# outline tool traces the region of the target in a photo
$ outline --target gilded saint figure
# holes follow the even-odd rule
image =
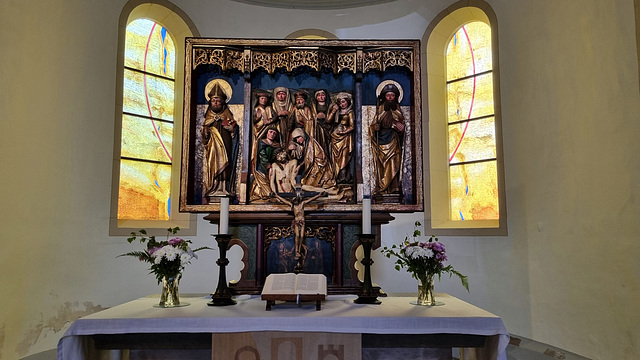
[[[275,99],[273,102],[273,108],[277,117],[278,129],[283,143],[289,142],[290,132],[292,126],[290,122],[291,118],[291,113],[293,109],[293,106],[288,88],[284,87],[277,87],[272,90],[275,95]]]
[[[345,92],[340,92],[335,99],[339,110],[335,111],[335,117],[332,122],[336,125],[331,134],[331,151],[334,169],[334,177],[337,184],[349,184],[353,182],[353,178],[351,168],[351,161],[353,152],[355,148],[354,135],[355,123],[355,119],[352,107],[352,94]]]
[[[305,91],[298,91],[294,93],[295,103],[295,107],[291,115],[292,119],[293,128],[299,128],[303,129],[306,134],[311,138],[315,137],[315,125],[316,121],[312,111],[310,107],[307,103],[307,99],[308,95]]]
[[[398,85],[394,82],[388,82],[382,89],[378,97],[378,103],[374,118],[370,125],[371,149],[372,147],[375,180],[374,195],[396,194],[400,193],[401,187],[400,171],[402,166],[402,151],[405,127],[405,120],[400,108],[399,102],[401,93]]]
[[[327,189],[334,186],[335,182],[333,178],[332,167],[324,151],[318,142],[314,138],[309,136],[302,128],[296,128],[291,132],[289,144],[287,148],[291,158],[296,159],[300,168],[300,172],[302,176],[302,183],[309,186],[320,187]]]
[[[270,182],[270,172],[272,164],[275,160],[275,154],[276,150],[282,150],[280,144],[277,140],[278,138],[278,134],[277,130],[271,128],[267,130],[264,138],[260,139],[257,145],[257,150],[256,161],[253,173],[253,181],[251,189],[251,200],[268,200],[272,193]]]
[[[258,91],[256,94],[256,103],[253,114],[253,136],[251,148],[251,167],[252,181],[250,195],[250,200],[252,201],[269,199],[270,192],[269,179],[269,169],[271,165],[273,150],[280,147],[281,141],[279,134],[279,125],[277,116],[274,109],[270,106],[271,94],[265,91]]]
[[[211,90],[204,92],[209,103],[201,130],[202,142],[204,147],[203,168],[203,194],[206,200],[218,196],[227,196],[231,194],[239,143],[238,138],[239,127],[227,105],[229,96],[219,81],[213,80],[206,88]]]
[[[271,105],[271,94],[266,91],[258,91],[256,94],[256,104],[253,113],[253,132],[255,139],[262,139],[266,133],[267,129],[274,129],[280,132],[281,130],[278,121],[278,116]],[[282,142],[282,139],[278,139],[278,142]]]
[[[330,161],[332,160],[331,155],[331,135],[333,128],[332,118],[329,116],[330,106],[330,101],[328,92],[322,88],[314,92],[315,102],[314,100],[315,123],[315,137],[317,141],[327,154]]]

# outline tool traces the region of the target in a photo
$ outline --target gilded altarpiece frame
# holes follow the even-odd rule
[[[240,237],[249,252],[245,280],[256,286],[275,268],[276,248],[289,247],[286,234],[292,221],[290,200],[296,186],[300,186],[304,198],[318,197],[305,205],[307,251],[319,245],[326,263],[322,267],[333,285],[353,285],[353,259],[363,198],[371,198],[374,230],[391,219],[388,213],[423,211],[420,42],[415,40],[276,40],[186,38],[184,118],[180,201],[180,211],[210,213],[206,218],[215,223],[220,207],[220,196],[231,197],[230,214],[231,231]],[[217,121],[219,130],[210,130]]]

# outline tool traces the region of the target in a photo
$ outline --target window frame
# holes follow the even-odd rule
[[[428,109],[425,113],[427,125],[424,130],[424,143],[429,145],[424,147],[425,189],[425,229],[428,233],[437,235],[472,236],[507,236],[507,216],[501,118],[498,43],[498,28],[495,13],[486,2],[480,0],[458,1],[442,12],[431,22],[423,38],[423,43],[427,44],[426,54],[423,66],[426,70],[423,76],[427,96],[423,100],[423,108]],[[480,21],[489,25],[491,29],[492,63],[496,150],[499,220],[453,220],[450,217],[449,166],[447,106],[446,54],[450,40],[459,28],[468,23]]]
[[[180,162],[183,114],[184,74],[185,37],[200,36],[196,27],[186,14],[168,1],[160,0],[151,3],[141,0],[131,0],[124,7],[121,13],[118,31],[118,49],[117,60],[115,122],[110,221],[109,222],[109,235],[114,236],[128,235],[132,232],[144,228],[151,235],[161,235],[166,234],[166,229],[172,227],[180,227],[182,235],[196,236],[196,215],[188,213],[179,213],[180,174],[181,170]],[[120,173],[121,145],[123,114],[123,106],[124,60],[126,33],[127,26],[133,21],[141,18],[153,21],[167,30],[175,45],[175,52],[174,104],[173,139],[172,149],[173,159],[171,167],[171,189],[172,199],[169,220],[151,220],[117,219]]]

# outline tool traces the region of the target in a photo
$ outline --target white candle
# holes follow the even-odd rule
[[[371,234],[371,199],[369,198],[363,198],[362,203],[362,234]]]
[[[219,234],[228,234],[229,218],[229,198],[227,197],[222,197],[220,201],[220,209],[219,230]]]

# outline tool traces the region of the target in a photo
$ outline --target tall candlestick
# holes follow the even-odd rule
[[[369,198],[363,198],[362,203],[362,234],[371,234],[371,199]]]
[[[220,211],[219,230],[219,234],[228,234],[229,218],[229,198],[227,197],[222,197],[220,200]]]

